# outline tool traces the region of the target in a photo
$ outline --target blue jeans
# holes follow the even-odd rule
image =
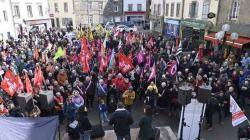
[[[107,116],[107,112],[101,112],[100,115],[101,120],[104,122],[109,122],[109,120]]]
[[[130,134],[128,134],[124,136],[120,136],[116,134],[117,138],[117,140],[123,140],[123,139],[127,140],[131,140],[131,138]]]
[[[83,133],[85,134],[80,134],[80,140],[91,140],[91,133],[86,131],[86,132]]]

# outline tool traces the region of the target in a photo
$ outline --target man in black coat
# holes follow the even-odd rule
[[[125,109],[123,103],[119,102],[117,106],[117,110],[113,113],[110,119],[109,125],[114,125],[114,130],[116,134],[117,138],[117,140],[123,140],[123,139],[127,140],[131,140],[130,130],[130,126],[133,122],[133,119],[131,113]]]

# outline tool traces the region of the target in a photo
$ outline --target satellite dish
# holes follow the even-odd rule
[[[215,17],[215,13],[211,12],[210,13],[209,12],[207,16],[210,20],[211,19]]]

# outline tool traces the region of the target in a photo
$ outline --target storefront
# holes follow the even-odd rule
[[[35,28],[39,29],[41,31],[46,30],[50,28],[52,28],[51,20],[49,17],[48,19],[44,19],[32,20],[25,20],[26,28],[27,26],[27,31],[30,31]]]
[[[229,54],[230,51],[236,52],[234,53],[238,54],[247,52],[250,53],[250,38],[241,36],[236,40],[231,40],[230,34],[226,34],[225,39],[226,39],[223,45],[223,41],[220,41],[216,39],[215,34],[217,33],[213,32],[206,35],[204,37],[205,42],[206,40],[206,46],[211,48],[219,46],[221,46],[222,52],[224,52],[226,48]]]
[[[149,16],[150,22],[151,27],[150,25],[150,31],[153,33],[162,34],[163,24],[163,18],[164,17],[160,16],[151,15]]]
[[[182,40],[186,40],[189,42],[186,45],[193,48],[189,48],[192,49],[198,49],[198,46],[202,43],[204,43],[204,39],[205,31],[207,26],[207,22],[202,20],[188,19],[186,19],[181,21],[181,34]]]
[[[136,22],[143,21],[145,20],[145,16],[146,12],[142,11],[127,11],[129,12],[124,12],[125,20],[126,21],[132,21]]]
[[[180,24],[180,20],[174,19],[164,19],[164,25],[165,23],[164,28],[164,34],[166,37],[173,38],[179,38]]]

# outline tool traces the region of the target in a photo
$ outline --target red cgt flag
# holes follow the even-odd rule
[[[119,61],[119,68],[123,74],[125,74],[134,68],[132,62],[132,60],[130,59],[122,53],[119,53],[118,59]]]
[[[21,79],[19,75],[16,75],[15,78],[15,82],[17,85],[17,90],[19,90],[23,91],[24,87]]]
[[[26,72],[25,74],[25,80],[26,88],[26,92],[30,94],[33,92],[31,83],[29,78]]]
[[[7,70],[4,76],[4,78],[2,82],[1,83],[1,88],[7,93],[11,96],[13,96],[17,90],[18,88],[18,86],[15,79],[16,79],[15,76],[12,71],[8,70]]]
[[[35,87],[40,87],[43,83],[44,78],[43,75],[42,71],[40,67],[40,66],[36,67],[35,69],[34,84]]]

